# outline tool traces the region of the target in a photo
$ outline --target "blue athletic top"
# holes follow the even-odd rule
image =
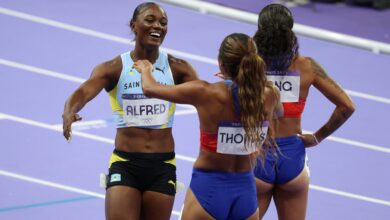
[[[239,102],[238,92],[238,88],[237,84],[233,83],[233,81],[231,80],[224,80],[225,85],[227,85],[230,89],[232,93],[233,100],[233,104],[236,115],[237,113],[238,119],[241,114],[241,112]]]
[[[171,128],[173,123],[175,108],[175,104],[167,101],[147,97],[143,95],[141,83],[141,74],[133,67],[134,61],[131,59],[130,52],[121,54],[122,66],[122,71],[116,87],[109,92],[110,103],[117,128],[130,127],[138,127],[156,129]],[[153,70],[152,75],[157,82],[164,85],[174,85],[174,80],[168,60],[167,52],[159,51],[159,57],[153,65]]]

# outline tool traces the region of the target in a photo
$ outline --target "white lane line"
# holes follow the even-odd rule
[[[346,192],[338,190],[328,188],[316,185],[314,185],[310,184],[309,188],[315,190],[324,192],[341,196],[350,198],[364,201],[374,203],[383,205],[390,206],[390,201],[383,200],[365,196],[360,195]]]
[[[330,136],[326,138],[325,141],[332,141],[344,144],[351,145],[356,147],[363,148],[367,149],[381,152],[386,153],[390,153],[390,148],[376,145],[369,144],[357,141],[347,139],[333,136]],[[303,133],[314,133],[311,131],[303,130]]]
[[[134,45],[134,43],[129,39],[112,35],[97,31],[77,26],[64,23],[49,19],[13,10],[1,7],[0,8],[0,13],[26,20],[62,29],[98,38],[115,42],[130,45]],[[198,61],[207,63],[217,65],[217,60],[201,56],[190,53],[162,47],[160,48],[174,55],[179,56]]]
[[[89,29],[56,21],[49,19],[44,18],[13,10],[1,7],[0,8],[0,13],[34,22],[47,25],[54,27],[71,31],[86,35],[103,39],[119,43],[130,45],[134,45],[134,42],[132,42],[128,39],[101,32],[96,31]],[[219,65],[216,59],[209,58],[207,57],[181,51],[160,47],[164,50],[174,55],[214,65]],[[347,93],[352,96],[379,102],[390,104],[390,98],[387,98],[350,90],[347,90]]]
[[[44,123],[24,118],[2,113],[0,113],[0,117],[4,117],[9,120],[33,126],[47,129],[55,131],[62,133],[62,127],[63,126],[59,127],[56,125],[51,125]],[[72,135],[81,137],[93,140],[98,141],[109,144],[113,146],[114,146],[114,140],[109,138],[102,137],[97,135],[89,134],[84,132],[78,131],[72,131]],[[176,154],[176,158],[182,160],[190,162],[194,162],[196,158],[193,158],[178,154]]]
[[[87,121],[78,121],[72,124],[72,130],[84,130],[88,129],[95,128],[107,127],[108,123],[106,120],[91,120]],[[56,124],[52,125],[53,129],[54,127],[57,129],[61,129],[63,125],[61,124]]]
[[[18,174],[10,172],[4,170],[0,170],[0,175],[1,175],[18,179],[25,181],[34,183],[46,186],[63,190],[77,193],[81,194],[95,197],[104,199],[106,195],[98,193],[81,189],[79,188],[69,186],[48,181],[23,175]]]
[[[56,78],[59,79],[65,80],[78,83],[82,83],[86,80],[85,79],[57,72],[44,69],[32,66],[3,59],[0,58],[0,64],[3,65],[31,72]]]
[[[373,101],[379,102],[387,104],[390,104],[390,99],[388,98],[377,96],[372,95],[360,92],[350,90],[346,90],[347,93],[352,96]]]
[[[99,128],[106,127],[108,126],[108,122],[105,120],[90,120],[88,121],[79,121],[72,124],[72,130],[86,130],[94,128]],[[56,124],[51,126],[58,128],[62,128],[63,125],[61,124]]]
[[[105,199],[105,194],[98,193],[91,191],[86,190],[79,188],[66,185],[53,182],[40,179],[28,176],[2,170],[0,170],[0,175],[21,180],[28,182],[37,184],[62,190],[77,193],[79,194],[91,196],[103,199]],[[176,211],[172,211],[172,214],[179,216],[180,216],[180,212]]]
[[[356,141],[343,138],[341,138],[333,136],[329,136],[329,137],[325,139],[331,141],[342,143],[354,146],[368,149],[372,150],[379,151],[386,153],[390,153],[390,148],[374,145],[361,142]]]

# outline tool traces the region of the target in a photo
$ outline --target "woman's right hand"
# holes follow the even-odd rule
[[[65,138],[66,138],[69,143],[71,139],[71,126],[73,122],[82,120],[82,118],[76,113],[70,113],[68,114],[64,114],[62,115],[63,121],[63,134]]]
[[[218,72],[213,75],[217,77],[218,77],[223,80],[227,80],[228,79],[225,75],[220,72]]]

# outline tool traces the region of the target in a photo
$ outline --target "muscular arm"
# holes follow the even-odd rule
[[[329,76],[323,68],[313,59],[309,58],[315,76],[313,84],[324,96],[334,104],[336,105],[336,107],[329,119],[321,128],[314,133],[319,142],[321,141],[330,135],[340,127],[353,113],[355,109],[354,103],[344,90],[332,79]]]
[[[196,105],[202,102],[203,97],[205,97],[205,90],[209,84],[207,82],[199,80],[195,80],[188,82],[183,83],[179,85],[162,85],[156,82],[152,75],[152,65],[149,61],[145,60],[139,60],[133,65],[137,70],[142,73],[142,87],[144,95],[151,97],[162,99],[177,103],[185,104],[189,104]]]
[[[94,69],[89,79],[84,82],[79,88],[75,90],[67,100],[64,107],[63,118],[63,134],[67,140],[70,138],[71,129],[71,125],[73,122],[81,120],[81,118],[77,113],[92,99],[97,96],[102,89],[105,88],[108,90],[112,89],[115,85],[119,77],[120,72],[122,68],[122,65],[120,57],[117,57],[112,60],[98,65]],[[115,77],[117,74],[118,78]]]

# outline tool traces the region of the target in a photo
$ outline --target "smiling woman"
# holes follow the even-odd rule
[[[70,140],[72,123],[82,119],[77,113],[92,99],[98,95],[103,88],[108,92],[113,113],[117,127],[115,142],[115,148],[109,164],[109,173],[107,179],[106,204],[106,219],[110,220],[127,219],[152,219],[169,219],[171,214],[174,200],[176,180],[176,172],[174,146],[174,141],[172,135],[172,129],[175,104],[167,101],[146,97],[143,93],[141,86],[141,75],[133,66],[134,62],[140,59],[153,63],[153,75],[158,82],[165,85],[173,85],[197,79],[196,73],[190,64],[185,61],[174,57],[158,49],[164,40],[167,31],[168,19],[165,11],[156,3],[147,2],[137,6],[130,22],[131,29],[135,36],[135,47],[133,51],[126,52],[109,61],[97,65],[88,80],[83,83],[68,99],[65,105],[63,116],[63,133],[66,139]]]

